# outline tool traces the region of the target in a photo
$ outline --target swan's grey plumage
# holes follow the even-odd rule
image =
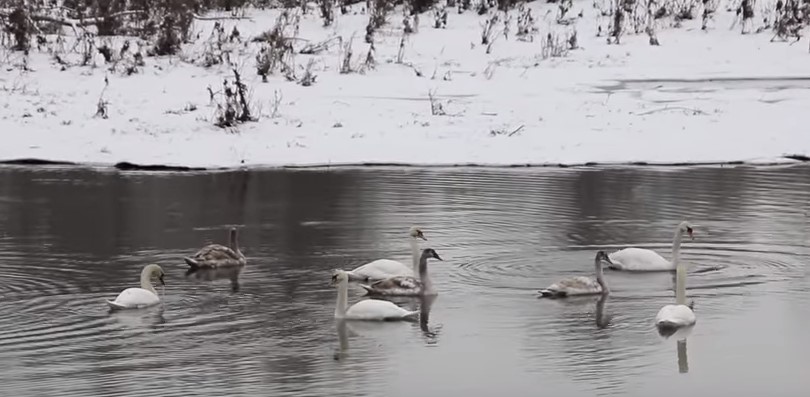
[[[561,280],[538,292],[544,297],[563,297],[579,295],[588,295],[605,294],[609,293],[609,289],[605,280],[602,265],[603,261],[610,264],[610,259],[604,251],[598,251],[594,260],[596,275],[595,279],[583,276],[577,276]]]
[[[430,258],[436,259],[441,261],[443,260],[433,248],[425,248],[419,258],[419,278],[408,276],[393,277],[379,281],[370,285],[361,285],[366,291],[368,295],[401,296],[411,296],[434,295],[436,294],[429,276],[427,263]]]
[[[236,228],[231,228],[229,232],[229,246],[225,246],[218,244],[210,244],[203,247],[192,256],[183,258],[191,269],[208,268],[214,268],[234,266],[244,266],[246,263],[246,258],[239,248],[238,243],[238,233]]]

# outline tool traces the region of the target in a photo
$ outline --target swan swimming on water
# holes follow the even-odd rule
[[[409,236],[412,258],[412,266],[410,267],[398,261],[387,259],[380,259],[367,263],[347,272],[349,277],[349,281],[367,282],[387,279],[391,277],[404,276],[408,276],[412,277],[418,274],[419,248],[417,239],[427,240],[420,228],[414,226],[409,229]]]
[[[681,328],[692,326],[696,323],[696,317],[694,313],[692,305],[685,305],[685,293],[686,271],[685,266],[681,263],[677,263],[676,274],[676,301],[674,305],[667,305],[661,308],[655,319],[655,324],[661,334],[673,334]]]
[[[681,242],[683,234],[686,233],[692,241],[694,238],[692,224],[686,221],[682,221],[678,226],[675,232],[672,248],[672,260],[668,261],[659,254],[654,251],[648,249],[632,247],[623,249],[612,253],[608,255],[611,261],[609,268],[616,270],[639,271],[670,271],[675,270],[676,264],[679,260]]]
[[[609,256],[603,251],[598,251],[594,260],[596,275],[595,279],[583,276],[577,276],[562,280],[555,283],[545,289],[538,291],[542,297],[562,297],[584,295],[609,294],[609,289],[604,277],[602,262],[611,263]]]
[[[338,291],[337,302],[334,315],[335,319],[378,321],[417,320],[420,311],[409,311],[402,308],[389,301],[373,299],[367,299],[358,302],[349,307],[348,304],[348,285],[349,279],[348,272],[341,270],[334,270],[332,277],[332,284],[336,285]]]
[[[428,273],[427,262],[429,258],[444,260],[431,248],[427,248],[423,250],[419,260],[418,272],[419,278],[408,276],[401,276],[388,278],[369,285],[360,285],[367,291],[367,295],[404,296],[438,295],[434,288]]]
[[[164,274],[160,266],[156,264],[149,264],[142,269],[141,276],[141,288],[128,288],[123,291],[112,301],[106,300],[107,304],[114,310],[143,308],[160,303],[160,298],[151,283],[151,278],[156,276],[162,285],[165,285],[164,278]]]
[[[208,268],[215,268],[233,266],[244,266],[246,263],[246,258],[239,249],[238,245],[236,228],[231,228],[229,232],[229,244],[227,247],[219,244],[210,244],[205,246],[192,256],[188,257],[184,257],[184,259],[191,269]]]

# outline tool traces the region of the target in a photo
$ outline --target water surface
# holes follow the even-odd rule
[[[686,393],[799,396],[808,391],[810,362],[810,274],[810,167],[757,168],[457,169],[379,169],[235,172],[190,174],[125,173],[87,170],[0,168],[0,394],[19,396],[155,396],[299,396],[460,395],[674,396]],[[338,324],[333,320],[336,291],[329,284],[331,268],[349,268],[382,257],[409,261],[407,228],[421,225],[432,247],[446,260],[430,267],[440,295],[432,303],[397,299],[402,306],[415,309],[426,305],[427,320],[420,323]],[[659,308],[673,301],[673,275],[608,272],[609,299],[537,300],[535,291],[566,275],[591,275],[594,252],[632,245],[655,249],[668,258],[675,225],[683,218],[697,224],[695,241],[686,243],[681,254],[689,265],[688,298],[694,300],[698,323],[684,342],[659,337],[651,322]],[[224,242],[228,226],[237,225],[250,264],[242,271],[187,275],[181,258],[211,241]],[[141,267],[154,261],[167,272],[164,305],[146,310],[110,313],[104,303],[126,287],[137,286]],[[350,303],[362,299],[359,290],[350,290]]]

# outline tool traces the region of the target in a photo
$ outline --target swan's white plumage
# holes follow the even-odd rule
[[[389,301],[372,299],[368,299],[356,303],[347,309],[343,318],[351,320],[371,320],[376,321],[395,320],[413,318],[418,317],[419,311],[409,311],[402,308]]]
[[[670,271],[675,269],[675,265],[654,251],[642,248],[630,247],[608,254],[608,256],[613,264],[609,266],[610,268],[631,271]]]
[[[675,304],[673,305],[667,305],[661,308],[656,316],[655,321],[657,327],[678,328],[694,325],[696,322],[696,317],[693,311],[689,306],[681,304]]]
[[[114,301],[106,301],[110,307],[114,309],[118,309],[141,308],[151,306],[159,303],[160,299],[156,294],[151,291],[141,288],[136,288],[127,288],[118,295]]]
[[[413,277],[414,273],[412,267],[404,264],[398,261],[387,259],[379,259],[358,267],[348,272],[349,276],[352,280],[383,280],[392,277],[404,276],[405,277]]]
[[[164,274],[160,266],[153,264],[149,264],[144,267],[141,273],[141,288],[128,288],[124,290],[113,301],[105,300],[112,310],[129,309],[136,309],[151,306],[160,302],[160,298],[151,283],[151,277],[157,277],[162,284]]]

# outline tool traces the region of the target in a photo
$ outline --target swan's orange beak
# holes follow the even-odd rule
[[[687,231],[687,233],[691,240],[694,240],[693,228],[688,228]]]

